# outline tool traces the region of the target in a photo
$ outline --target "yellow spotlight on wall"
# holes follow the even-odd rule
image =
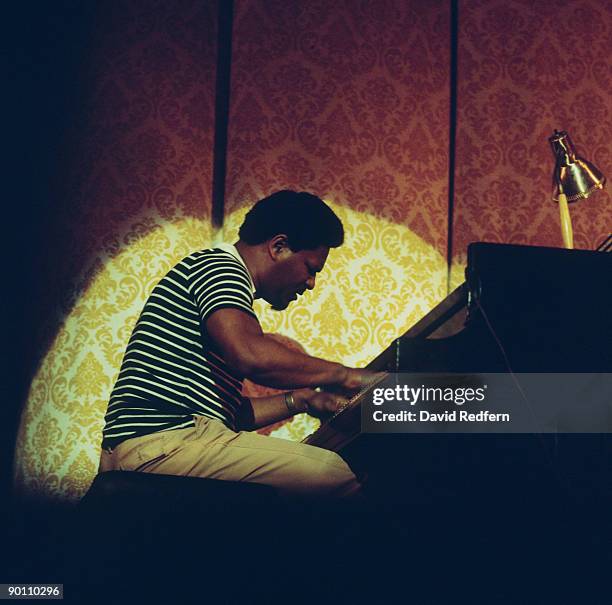
[[[100,270],[66,319],[32,383],[18,434],[15,475],[17,490],[28,495],[70,501],[79,499],[87,490],[97,471],[103,419],[110,393],[118,372],[125,347],[144,301],[156,282],[173,264],[192,251],[210,245],[212,234],[205,221],[182,219],[168,224],[156,218],[147,234],[136,224],[124,236],[125,247],[120,253],[99,263]],[[357,366],[366,364],[446,295],[446,265],[444,256],[404,226],[330,203],[345,225],[346,244],[331,251],[324,271],[318,277],[316,290],[307,293],[284,313],[275,312],[258,300],[257,309],[264,331],[283,334],[297,341],[311,354]],[[300,440],[316,428],[318,421],[301,414],[291,422],[274,432],[275,436]],[[223,235],[225,241],[236,242],[238,228],[246,212],[246,207],[227,217]]]

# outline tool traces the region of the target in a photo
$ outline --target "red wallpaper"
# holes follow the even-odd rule
[[[234,27],[228,167],[228,210],[232,209],[279,188],[306,189],[350,207],[405,224],[445,255],[447,210],[449,73],[449,10],[447,1],[413,0],[314,2],[236,0]]]
[[[128,0],[100,4],[91,41],[91,55],[87,60],[82,85],[81,112],[72,119],[72,127],[61,147],[62,155],[53,193],[57,200],[53,219],[49,226],[47,254],[40,259],[39,275],[40,303],[48,309],[57,300],[63,300],[64,313],[68,311],[94,273],[100,268],[106,257],[114,255],[161,222],[184,216],[206,218],[210,213],[216,62],[216,2],[194,1],[142,3]]]
[[[449,66],[449,2],[424,0],[337,1],[235,0],[227,189],[228,212],[282,186],[310,190],[333,200],[404,225],[445,254],[447,241]],[[57,200],[54,220],[49,224],[48,251],[37,268],[40,306],[63,297],[66,308],[74,298],[74,279],[100,257],[118,251],[128,222],[145,233],[153,223],[180,215],[206,217],[209,213],[213,148],[217,3],[200,1],[143,3],[123,0],[99,6],[88,69],[83,79],[82,108],[63,147],[55,189]],[[556,127],[568,129],[578,147],[608,175],[612,168],[611,8],[594,0],[569,0],[553,5],[522,0],[471,0],[459,2],[458,128],[454,238],[455,259],[460,260],[469,241],[482,240],[551,245],[561,245],[556,204],[549,201],[553,158],[546,139]],[[572,206],[576,247],[594,247],[609,230],[609,194],[605,192]]]
[[[547,139],[555,129],[567,130],[581,153],[609,176],[612,169],[612,66],[610,60],[612,48],[612,6],[593,0],[569,0],[554,3],[519,0],[460,0],[459,5],[458,134],[454,233],[456,258],[460,260],[469,242],[481,240],[562,247],[557,204],[551,201],[551,181],[554,159]],[[575,248],[594,248],[610,230],[609,194],[605,190],[571,206]]]

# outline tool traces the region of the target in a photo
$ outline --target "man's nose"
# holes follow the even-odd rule
[[[310,290],[314,289],[316,280],[315,276],[310,276],[306,282],[306,287]]]

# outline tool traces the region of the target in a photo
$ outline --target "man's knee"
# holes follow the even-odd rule
[[[358,492],[361,486],[355,475],[345,461],[337,453],[327,451],[325,457],[314,459],[304,459],[297,474],[295,487],[294,491],[308,495],[319,496],[342,497],[352,495]]]

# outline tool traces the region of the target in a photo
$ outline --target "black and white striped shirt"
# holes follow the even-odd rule
[[[253,308],[254,286],[247,268],[234,246],[224,245],[217,248],[202,250],[189,255],[172,268],[155,287],[145,304],[128,344],[117,381],[114,386],[105,418],[102,448],[113,448],[126,439],[162,431],[194,426],[193,415],[202,415],[220,420],[233,430],[238,409],[242,402],[242,379],[222,358],[214,343],[205,332],[206,320],[214,311],[228,307],[240,309],[254,316]]]

